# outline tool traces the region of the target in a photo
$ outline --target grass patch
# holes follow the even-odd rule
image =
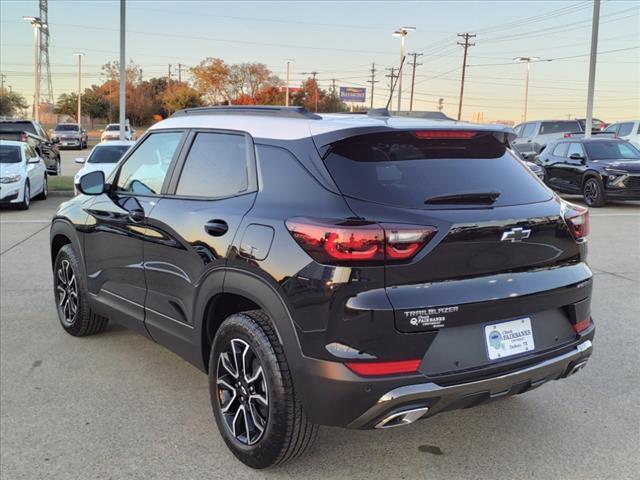
[[[73,191],[74,181],[73,177],[57,176],[48,176],[48,186],[49,190],[54,191]]]

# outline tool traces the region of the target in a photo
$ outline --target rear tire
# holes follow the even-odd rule
[[[72,245],[68,243],[60,249],[54,264],[54,292],[59,320],[64,330],[71,335],[81,337],[101,333],[107,327],[108,319],[97,315],[92,312],[88,298],[88,292],[86,279],[81,268],[79,259]]]
[[[594,177],[590,177],[584,182],[583,187],[583,197],[587,205],[591,207],[601,207],[606,204],[606,200],[604,192],[604,187],[600,178]]]
[[[310,447],[317,434],[318,427],[309,421],[295,392],[286,358],[270,319],[263,311],[257,310],[232,315],[223,322],[214,339],[209,362],[209,375],[211,403],[218,428],[227,446],[238,459],[250,467],[260,469],[284,463],[300,455]],[[246,411],[249,415],[244,417]]]

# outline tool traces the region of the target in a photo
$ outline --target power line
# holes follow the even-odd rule
[[[476,45],[473,43],[469,43],[469,39],[477,36],[474,34],[465,33],[463,34],[458,34],[459,37],[464,38],[464,43],[457,42],[457,44],[463,46],[464,50],[462,70],[461,83],[460,94],[459,99],[458,114],[457,119],[460,120],[461,116],[463,97],[464,89],[465,75],[466,69],[467,55],[468,47]]]

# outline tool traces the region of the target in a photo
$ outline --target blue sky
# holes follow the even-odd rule
[[[521,120],[523,108],[525,65],[512,63],[515,56],[537,56],[544,60],[531,66],[529,119],[585,116],[585,111],[592,4],[588,1],[534,1],[310,2],[127,1],[127,57],[142,66],[144,78],[167,75],[168,64],[192,66],[207,56],[219,57],[230,63],[249,61],[265,62],[275,74],[284,77],[285,59],[293,59],[292,84],[300,84],[305,72],[316,70],[321,87],[328,87],[334,77],[341,86],[366,86],[372,61],[378,69],[375,100],[377,107],[385,103],[389,87],[385,68],[399,64],[399,39],[390,35],[400,25],[413,25],[418,29],[407,37],[407,51],[425,53],[416,72],[415,109],[434,110],[440,97],[444,98],[446,114],[456,115],[463,48],[456,45],[456,33],[467,32],[478,34],[469,54],[463,118],[470,119],[481,113],[485,120]],[[118,58],[119,1],[50,0],[51,61],[54,95],[74,90],[76,83],[75,51],[85,51],[84,86],[100,81],[100,65]],[[640,6],[637,1],[602,1],[600,36],[594,115],[608,121],[640,117]],[[0,65],[6,84],[30,99],[33,93],[33,51],[31,26],[20,18],[38,14],[38,0],[0,1]],[[403,104],[409,106],[410,68],[405,69]]]

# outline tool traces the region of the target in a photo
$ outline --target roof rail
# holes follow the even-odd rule
[[[216,106],[189,108],[180,110],[174,113],[171,117],[175,117],[193,115],[213,115],[217,114],[226,115],[263,115],[290,118],[309,119],[321,119],[322,117],[307,110],[303,107],[265,106],[254,105],[246,106]]]

